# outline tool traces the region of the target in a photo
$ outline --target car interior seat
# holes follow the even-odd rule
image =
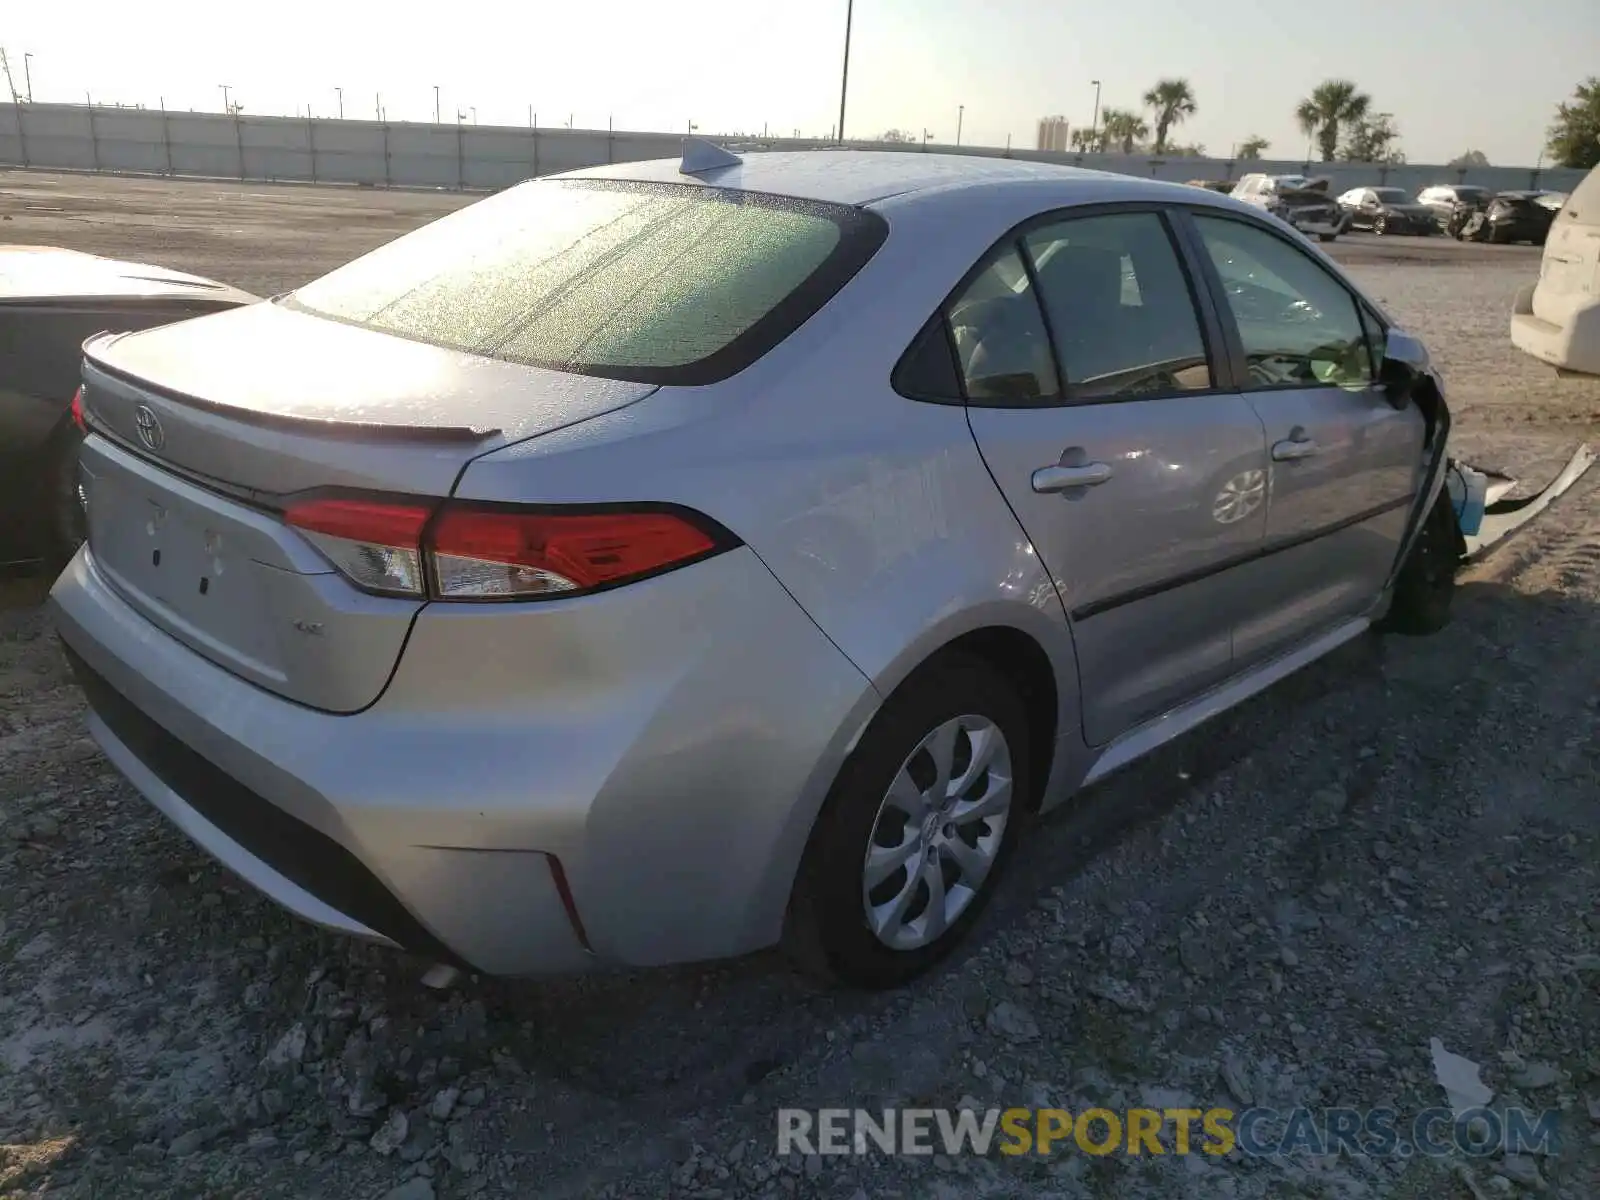
[[[1054,361],[1041,331],[1033,295],[1009,292],[964,306],[952,318],[954,340],[965,371],[968,395],[970,399],[1017,400],[1033,399],[1056,392]]]
[[[1124,303],[1123,254],[1100,246],[1067,244],[1057,245],[1037,269],[1070,390],[1094,395],[1093,379],[1149,361],[1149,324],[1143,306]]]

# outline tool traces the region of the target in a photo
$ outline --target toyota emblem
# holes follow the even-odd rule
[[[138,437],[145,447],[153,451],[159,451],[165,443],[164,431],[155,413],[149,406],[141,404],[135,408],[135,421]]]

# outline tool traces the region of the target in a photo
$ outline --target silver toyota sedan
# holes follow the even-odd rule
[[[120,771],[197,844],[304,919],[489,974],[531,974],[712,959],[783,943],[805,964],[851,986],[892,987],[929,968],[969,930],[1036,818],[1089,784],[1378,625],[1424,634],[1446,623],[1461,541],[1442,482],[1449,413],[1428,354],[1304,237],[1242,202],[1182,185],[1000,159],[843,151],[734,155],[703,147],[683,160],[625,164],[531,181],[467,207],[268,303],[90,343],[84,350],[81,477],[89,540],[53,587],[53,614],[91,704],[91,733]]]

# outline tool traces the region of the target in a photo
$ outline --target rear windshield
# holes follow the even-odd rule
[[[1600,167],[1594,167],[1585,177],[1569,194],[1566,203],[1567,210],[1576,216],[1580,209],[1587,210],[1584,220],[1591,222],[1600,221]]]
[[[1455,196],[1461,200],[1478,200],[1488,196],[1487,189],[1463,186],[1455,189]]]
[[[535,366],[658,384],[712,383],[750,365],[816,312],[875,253],[887,230],[880,217],[861,209],[685,184],[589,180],[543,180],[520,185],[407,234],[299,289],[283,301],[303,311],[431,344]]]

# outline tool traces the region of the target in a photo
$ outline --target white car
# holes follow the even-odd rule
[[[1523,287],[1516,296],[1511,319],[1511,340],[1518,349],[1567,373],[1600,376],[1600,168],[1594,170],[1573,190],[1554,219],[1544,247],[1538,282]]]
[[[1325,242],[1332,242],[1348,225],[1348,216],[1326,192],[1312,187],[1313,181],[1304,175],[1246,174],[1230,193],[1232,197],[1265,210],[1307,236],[1314,236]]]

